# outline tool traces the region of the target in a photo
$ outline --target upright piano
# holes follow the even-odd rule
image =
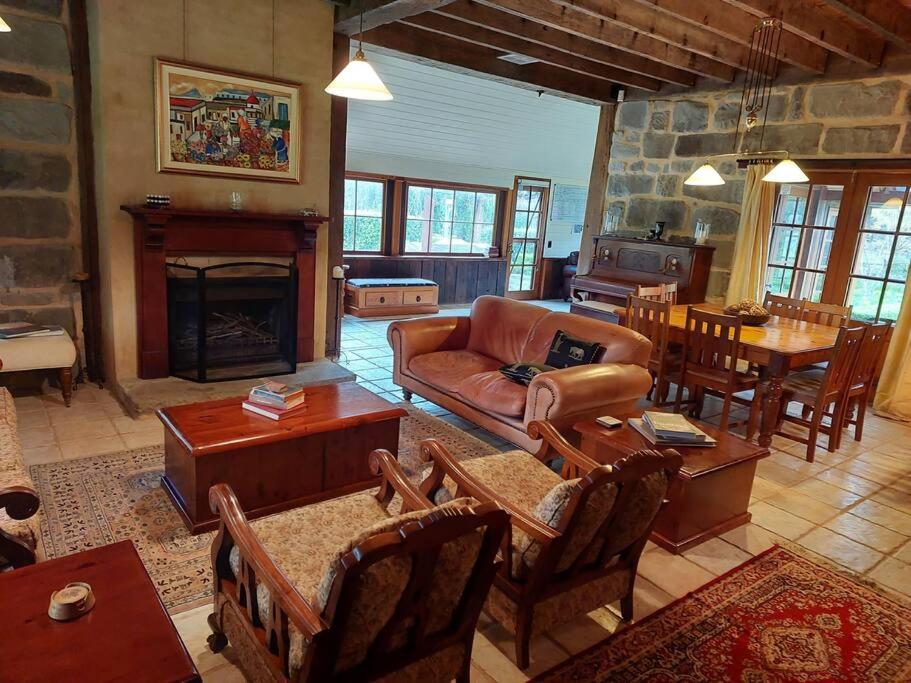
[[[613,306],[594,307],[588,306],[573,306],[572,311],[598,318],[597,308],[608,311],[613,307],[625,308],[628,295],[636,293],[638,286],[653,286],[665,283],[678,283],[677,303],[702,303],[705,298],[714,247],[679,241],[657,240],[609,235],[594,236],[591,268],[589,274],[573,277],[571,291],[574,301],[602,302]]]

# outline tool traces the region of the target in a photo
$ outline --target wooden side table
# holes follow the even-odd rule
[[[200,677],[162,603],[132,543],[124,541],[30,566],[0,575],[0,681],[31,682],[65,681],[96,682],[121,681],[160,683],[201,681]],[[92,587],[97,602],[91,612],[71,622],[57,622],[46,616],[51,593],[74,581],[88,582]]]
[[[717,440],[715,448],[676,447],[683,457],[683,466],[668,492],[669,503],[657,521],[650,540],[669,551],[677,554],[750,521],[751,515],[748,510],[753,481],[758,460],[768,456],[768,449],[701,422],[698,427]],[[610,464],[635,451],[647,448],[663,451],[665,447],[657,447],[627,424],[613,430],[607,430],[592,419],[575,424],[574,429],[582,435],[581,451],[601,463]],[[625,420],[630,417],[640,417],[642,410],[631,414],[613,416]]]

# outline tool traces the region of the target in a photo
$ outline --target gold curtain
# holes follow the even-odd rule
[[[877,413],[890,417],[911,422],[911,270],[909,270],[901,310],[895,326],[874,400],[874,408]]]
[[[730,280],[725,305],[735,304],[745,298],[762,301],[766,287],[766,275],[771,228],[777,190],[777,184],[762,181],[763,177],[771,170],[772,164],[762,163],[750,165],[748,169],[741,212],[741,216],[733,254]]]

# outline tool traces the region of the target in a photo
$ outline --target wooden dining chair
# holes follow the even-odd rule
[[[854,425],[854,441],[860,441],[862,437],[866,409],[879,367],[889,343],[892,323],[888,321],[882,323],[866,325],[865,332],[855,366],[853,375],[846,392],[846,407],[843,428]],[[841,437],[840,432],[836,438],[836,448],[840,445]]]
[[[670,387],[669,374],[679,368],[681,357],[679,349],[675,354],[670,347],[669,332],[671,304],[666,301],[657,301],[631,295],[628,299],[625,321],[626,327],[639,333],[652,341],[652,350],[647,369],[653,378],[653,385],[646,397],[656,405],[666,405]]]
[[[772,294],[771,292],[767,291],[763,301],[763,307],[772,315],[784,318],[801,320],[804,308],[805,300],[796,299]]]
[[[677,300],[677,283],[663,283],[655,286],[638,286],[635,295],[629,295],[656,301],[663,301],[668,302],[672,305],[675,305]]]
[[[832,327],[839,327],[845,325],[850,321],[852,313],[852,307],[823,303],[818,303],[807,300],[804,300],[800,319],[805,321]]]
[[[700,417],[706,389],[721,394],[724,402],[719,426],[722,431],[728,428],[732,398],[734,394],[756,388],[759,377],[747,372],[738,371],[737,364],[742,322],[740,316],[725,315],[688,306],[685,327],[680,376],[674,410],[680,413],[684,387],[688,390],[694,403],[691,413],[696,417]]]
[[[840,327],[830,361],[826,368],[815,368],[793,373],[787,376],[782,383],[782,396],[775,434],[807,445],[807,462],[814,462],[816,445],[820,431],[828,435],[827,448],[831,453],[837,449],[841,428],[845,417],[847,391],[853,380],[856,364],[866,330],[864,326]],[[799,424],[809,429],[808,437],[804,438],[779,429],[784,421]],[[811,411],[808,420],[806,410],[800,418],[786,413],[790,401],[801,403]],[[823,425],[822,419],[830,405],[832,418],[831,426]],[[757,402],[765,394],[765,385],[761,385],[757,397]]]

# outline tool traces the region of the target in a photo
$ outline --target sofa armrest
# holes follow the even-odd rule
[[[388,328],[387,337],[393,352],[395,370],[407,369],[409,364],[414,357],[438,351],[463,349],[467,345],[471,320],[467,317],[453,317],[435,317],[393,322]]]
[[[533,421],[556,420],[564,416],[581,413],[614,403],[639,399],[645,396],[651,387],[652,379],[647,370],[641,366],[628,364],[595,364],[571,367],[539,374],[530,383],[526,402],[525,425]]]

